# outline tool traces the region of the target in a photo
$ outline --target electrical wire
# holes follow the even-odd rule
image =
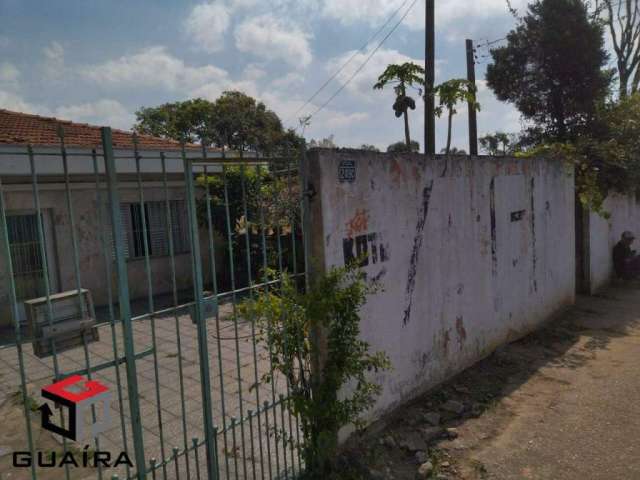
[[[366,48],[389,24],[404,7],[408,4],[409,0],[405,0],[388,18],[384,23],[363,45],[360,49],[356,50],[318,89],[289,119],[287,123],[293,119],[317,97],[329,84],[333,80],[351,63],[360,52],[364,52]]]
[[[338,90],[332,95],[319,107],[311,114],[304,118],[307,122],[326,107],[331,101],[337,97],[364,68],[372,58],[404,20],[415,5],[418,0],[414,0],[400,19],[374,49],[373,49],[365,60]]]

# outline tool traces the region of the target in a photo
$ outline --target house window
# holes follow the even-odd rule
[[[126,236],[125,249],[125,257],[130,259],[145,257],[145,240],[144,235],[146,229],[146,240],[149,256],[166,256],[170,254],[169,233],[167,214],[167,202],[161,201],[159,202],[145,202],[143,209],[139,203],[127,203],[121,204],[121,217]],[[190,252],[185,201],[169,201],[169,208],[171,227],[171,236],[173,243],[173,251],[175,255]]]
[[[41,245],[38,234],[38,218],[36,214],[12,215],[7,217],[7,226],[15,286],[16,296],[19,301],[40,297],[45,294],[44,287],[44,264],[41,253]]]

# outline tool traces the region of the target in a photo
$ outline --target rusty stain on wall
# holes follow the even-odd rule
[[[398,184],[403,181],[406,182],[407,180],[406,175],[404,171],[402,166],[398,160],[394,158],[391,163],[391,167],[390,171],[393,183]]]
[[[366,231],[368,228],[369,215],[367,209],[357,209],[355,215],[346,223],[347,233],[347,238],[352,238],[353,236]]]

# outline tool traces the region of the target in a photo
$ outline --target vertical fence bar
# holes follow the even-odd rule
[[[208,170],[206,164],[203,169],[205,188],[205,195],[207,222],[208,244],[210,259],[210,264],[212,279],[213,294],[218,298],[217,270],[216,266],[215,257],[216,252],[213,234],[213,224],[211,206],[211,197],[208,179]],[[219,308],[215,313],[216,320],[216,336],[218,355],[217,354],[218,361],[220,389],[221,408],[222,418],[222,427],[223,443],[225,452],[228,450],[228,440],[227,431],[225,391],[224,380],[224,371],[222,357],[222,349]],[[225,453],[225,471],[227,478],[229,478],[229,462],[228,457]],[[202,146],[203,159],[206,160],[206,147]]]
[[[38,184],[38,175],[36,169],[33,148],[29,144],[28,151],[32,181],[32,188],[36,214],[36,220],[40,254],[42,261],[43,274],[47,309],[47,315],[49,328],[53,329],[53,308],[51,300],[51,287],[49,277],[48,258],[45,240],[43,215],[40,202],[40,198]],[[50,337],[50,343],[52,354],[52,361],[54,369],[54,375],[57,380],[60,375],[56,343],[54,339]],[[67,439],[63,436],[63,449],[65,456],[68,452]],[[69,480],[70,476],[70,472],[69,465],[65,463],[65,478]],[[60,418],[61,424],[64,424],[64,417],[62,409],[60,409]]]
[[[258,434],[260,439],[259,446],[260,456],[261,460],[260,464],[262,477],[264,480],[263,448],[261,438],[262,434],[262,430],[260,418],[260,395],[258,366],[257,342],[256,337],[255,322],[251,320],[251,328],[252,348],[254,364],[254,381],[256,386],[255,393],[257,409],[258,429]],[[248,284],[251,287],[253,282],[251,266],[250,223],[246,194],[246,175],[244,163],[241,167],[241,185],[243,212],[246,220],[245,243],[247,262]],[[258,192],[261,185],[258,171],[257,180]],[[250,298],[253,299],[253,289],[249,288],[249,292]],[[254,476],[255,478],[255,461],[253,464]],[[263,272],[266,281],[267,271]]]
[[[72,242],[74,267],[74,272],[77,290],[77,298],[80,310],[81,316],[85,317],[85,311],[89,309],[89,305],[85,305],[82,292],[82,283],[80,271],[80,263],[78,242],[71,190],[67,152],[64,140],[64,130],[61,128],[58,133],[61,144],[61,153],[63,165],[65,188],[65,195],[67,208],[67,212],[69,216],[69,225]],[[83,330],[82,335],[82,341],[88,380],[92,381],[91,362],[86,334]],[[91,410],[92,420],[95,424],[96,418],[96,410],[95,405],[91,405]],[[94,443],[97,451],[100,451],[100,442],[98,437],[94,437]],[[98,479],[102,480],[102,465],[98,464]]]
[[[17,298],[13,274],[13,269],[7,224],[7,220],[4,199],[4,195],[1,177],[0,179],[0,218],[5,254],[5,259],[7,263],[7,273],[9,277],[9,290],[14,322],[16,347],[17,351],[20,376],[20,383],[26,426],[28,446],[32,458],[35,457],[33,438],[30,415],[30,409],[28,405],[27,379],[26,378],[25,365],[22,347],[22,337],[20,327],[20,318]],[[32,462],[31,467],[31,476],[32,480],[36,480],[37,476],[36,469],[36,462]]]
[[[268,269],[268,258],[266,240],[266,225],[264,211],[264,203],[261,192],[261,167],[259,163],[256,168],[258,182],[257,187],[258,195],[259,213],[261,237],[261,244],[263,267],[266,273]],[[276,397],[275,390],[275,382],[273,372],[273,352],[271,344],[271,327],[270,323],[267,327],[267,341],[268,347],[269,369],[271,379],[272,405],[274,405]],[[264,413],[266,420],[266,430],[265,434],[267,442],[267,453],[269,457],[268,461],[270,478],[272,478],[272,468],[270,448],[270,441],[267,403],[265,400],[265,406]],[[277,473],[279,476],[279,462],[278,443],[276,438],[274,444],[276,456],[276,467]],[[276,428],[276,415],[274,406],[274,428]],[[278,234],[277,227],[276,229],[276,237]]]
[[[134,340],[129,299],[128,274],[124,253],[123,230],[120,212],[120,202],[118,188],[117,174],[112,144],[112,135],[110,127],[103,127],[101,131],[106,175],[109,194],[109,203],[112,226],[113,243],[115,251],[118,286],[119,309],[122,325],[126,363],[127,383],[135,457],[139,480],[146,480],[146,465],[144,451],[144,447],[137,380]]]
[[[170,205],[165,154],[161,152],[160,156],[161,160],[162,178],[163,188],[165,203],[167,231],[169,250],[173,301],[174,313],[174,322],[176,334],[177,356],[179,379],[180,398],[182,417],[183,438],[185,453],[185,458],[187,478],[191,478],[190,472],[189,451],[188,447],[186,415],[184,376],[180,327],[180,322],[177,308],[179,304],[177,280],[176,275],[175,250],[173,239],[173,222]],[[198,480],[200,475],[198,470]]]
[[[123,446],[123,450],[128,453],[126,425],[123,413],[124,409],[119,359],[119,351],[117,343],[116,322],[113,301],[111,266],[112,261],[111,254],[111,245],[108,246],[105,236],[105,225],[103,208],[104,208],[102,196],[97,156],[95,148],[92,152],[92,157],[95,181],[98,227],[99,231],[100,242],[105,268],[105,282],[107,294],[110,327],[116,378],[118,398],[118,404]],[[127,479],[130,475],[130,467],[128,463],[126,465],[126,473]]]
[[[139,154],[137,137],[134,133],[133,141],[137,183],[139,200],[140,216],[142,226],[143,244],[147,285],[147,297],[150,316],[151,335],[152,339],[155,388],[157,410],[156,408],[160,441],[161,458],[163,473],[163,477],[167,479],[167,467],[164,438],[160,389],[160,383],[157,350],[157,341],[155,320],[155,307],[153,295],[152,278],[152,274],[150,260],[149,233],[147,223],[149,221],[144,196],[140,163],[141,158]]]
[[[206,456],[209,480],[215,480],[217,477],[215,441],[215,434],[212,413],[212,401],[211,397],[209,363],[207,329],[203,313],[203,284],[196,202],[195,195],[195,188],[193,176],[193,164],[191,159],[187,159],[183,145],[182,151],[188,208],[189,229],[191,242],[195,305],[194,310],[197,326],[198,347],[199,353],[203,416],[204,424]]]

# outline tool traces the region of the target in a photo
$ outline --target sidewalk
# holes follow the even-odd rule
[[[384,424],[370,428],[360,446],[349,452],[344,462],[370,478],[401,479],[428,478],[478,480],[490,479],[581,480],[625,480],[640,479],[640,285],[612,288],[602,296],[578,298],[577,305],[546,328],[500,350],[435,391],[404,408]]]

